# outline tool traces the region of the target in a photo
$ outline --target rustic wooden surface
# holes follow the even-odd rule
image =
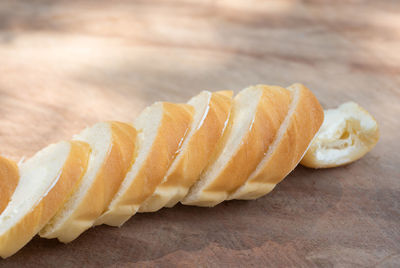
[[[183,102],[201,90],[240,89],[250,84],[267,83],[286,86],[294,82],[302,82],[311,88],[326,109],[353,99],[376,116],[381,128],[381,140],[373,151],[356,163],[340,168],[325,170],[313,170],[299,167],[269,195],[256,201],[236,201],[226,202],[214,208],[200,208],[179,206],[154,213],[137,215],[119,229],[105,226],[92,228],[71,244],[64,245],[54,240],[35,239],[13,257],[0,262],[0,266],[19,267],[37,266],[78,267],[119,266],[200,266],[345,267],[363,266],[400,267],[400,144],[398,140],[400,127],[400,5],[398,0],[386,1],[176,1],[0,1],[0,153],[16,160],[32,154],[49,143],[68,138],[86,126],[99,121],[112,119],[130,121],[146,106],[157,100]]]

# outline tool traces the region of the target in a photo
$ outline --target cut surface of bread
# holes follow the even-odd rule
[[[278,131],[277,136],[269,148],[264,157],[255,170],[241,187],[231,194],[228,199],[254,199],[263,196],[272,190],[275,186],[278,183],[290,173],[297,165],[306,151],[321,125],[324,117],[323,110],[318,101],[309,89],[300,84],[294,84],[288,88],[292,93],[292,99],[289,111],[284,121],[281,125]]]
[[[153,194],[140,207],[139,212],[152,212],[160,209],[165,206],[172,207],[182,199],[187,193],[189,189],[198,178],[201,172],[205,167],[226,126],[226,123],[229,117],[231,105],[232,91],[216,92],[203,91],[198,95],[189,100],[188,104],[194,107],[194,114],[191,126],[174,161],[170,167],[162,183],[158,186]]]
[[[10,200],[12,195],[14,192],[19,180],[19,172],[17,164],[13,161],[6,158],[0,156],[0,215],[6,207]]]
[[[5,210],[0,216],[0,255],[4,258],[13,254],[31,240],[59,209],[65,202],[81,179],[85,171],[90,153],[90,147],[86,143],[74,141],[72,142],[61,142],[47,147],[19,166],[20,174],[20,179],[11,200]]]
[[[241,186],[262,159],[269,146],[275,138],[277,130],[287,114],[290,101],[290,92],[286,89],[275,86],[259,85],[244,89],[233,99],[232,109],[227,128],[213,158],[210,163],[200,176],[200,178],[190,190],[188,194],[181,202],[186,205],[209,206],[213,206],[225,200],[231,193]]]
[[[135,162],[123,181],[119,190],[115,195],[108,208],[96,222],[97,225],[103,223],[114,226],[120,226],[132,216],[136,213],[140,206],[148,197],[152,195],[157,186],[161,183],[166,173],[183,141],[192,121],[193,107],[186,104],[176,104],[164,102],[157,102],[144,110],[134,122],[134,126],[138,130],[137,153],[137,157]]]
[[[92,226],[97,218],[104,212],[118,189],[126,173],[135,160],[135,147],[137,132],[131,125],[124,123],[112,121],[114,122],[102,122],[84,130],[78,135],[74,136],[73,140],[83,141],[88,143],[92,150],[89,160],[87,170],[79,186],[55,217],[40,231],[40,236],[47,238],[58,238],[59,241],[66,243],[71,241],[78,237],[84,231]]]
[[[331,109],[325,110],[325,118],[320,130],[312,144],[300,163],[306,167],[318,168],[326,168],[339,166],[348,164],[361,158],[375,146],[379,138],[379,129],[376,121],[367,111],[357,104],[353,102],[348,102],[341,105],[336,109]]]

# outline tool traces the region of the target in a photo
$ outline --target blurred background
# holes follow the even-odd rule
[[[201,91],[231,89],[237,92],[246,86],[262,83],[287,86],[295,82],[302,82],[313,91],[326,109],[350,100],[357,102],[377,118],[381,132],[381,140],[373,151],[352,165],[328,170],[312,170],[299,167],[270,194],[258,200],[249,202],[239,201],[225,202],[212,210],[180,206],[155,213],[137,215],[120,229],[102,226],[91,229],[69,245],[36,238],[15,256],[0,263],[12,267],[34,266],[81,267],[115,266],[124,264],[177,266],[203,265],[256,266],[268,263],[274,267],[399,267],[400,259],[400,169],[400,144],[398,140],[400,105],[400,0],[281,0],[277,1],[231,0],[207,1],[203,0],[80,1],[0,1],[0,154],[18,160],[23,156],[29,156],[50,143],[65,139],[98,121],[111,120],[132,121],[142,109],[155,101],[184,102]]]
[[[263,83],[287,86],[295,82],[302,82],[314,91],[324,107],[331,107],[348,100],[354,100],[367,108],[379,118],[381,109],[399,110],[400,50],[400,4],[398,0],[373,1],[303,1],[291,0],[269,1],[196,1],[192,0],[156,1],[0,1],[0,138],[3,154],[16,158],[31,154],[50,142],[67,138],[84,127],[98,121],[114,119],[130,121],[146,106],[155,101],[185,102],[201,90],[231,89],[237,91],[248,85]]]

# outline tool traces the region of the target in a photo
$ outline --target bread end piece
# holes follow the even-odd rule
[[[359,159],[371,150],[377,143],[379,139],[379,128],[375,119],[366,110],[356,103],[352,102],[347,102],[334,109],[324,110],[325,118],[321,128],[315,139],[307,152],[301,162],[301,165],[312,168],[326,168],[335,167],[351,163]]]

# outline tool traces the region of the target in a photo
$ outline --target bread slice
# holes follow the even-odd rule
[[[12,195],[14,192],[19,180],[19,173],[17,164],[13,161],[6,158],[0,156],[0,215],[8,204],[10,200]]]
[[[61,142],[57,144],[50,145],[19,166],[20,172],[20,179],[11,200],[6,208],[0,216],[0,256],[4,258],[8,257],[16,252],[32,239],[32,238],[55,214],[66,201],[81,179],[86,169],[90,152],[90,148],[86,143],[75,141],[70,142]]]
[[[103,215],[96,221],[96,225],[104,223],[113,226],[117,226],[121,225],[136,213],[142,203],[153,193],[156,188],[162,181],[178,150],[184,139],[192,120],[193,109],[190,105],[182,104],[176,104],[164,102],[157,102],[144,110],[134,122],[135,128],[139,131],[138,140],[137,158],[134,164],[129,171],[114,198]]]
[[[335,167],[348,164],[361,158],[375,146],[379,138],[379,130],[377,122],[367,111],[357,104],[353,102],[348,102],[341,105],[336,109],[329,109],[324,111],[325,115],[324,121],[321,128],[309,149],[303,158],[300,163],[305,166],[315,168],[324,168]]]
[[[151,212],[156,211],[165,206],[172,207],[182,199],[187,193],[189,189],[198,178],[201,172],[205,167],[225,128],[230,112],[233,91],[215,92],[204,91],[189,100],[188,104],[194,106],[194,112],[193,121],[179,152],[164,178],[162,183],[158,186],[152,196],[147,199],[140,207],[139,212]]]
[[[309,89],[300,84],[295,84],[287,88],[291,91],[292,99],[288,113],[284,121],[279,128],[277,136],[269,148],[264,157],[255,170],[246,181],[246,183],[230,195],[228,199],[254,199],[262,196],[270,192],[275,186],[278,183],[290,173],[297,165],[306,151],[321,125],[324,117],[323,110],[318,101]]]
[[[92,152],[89,161],[87,171],[84,176],[80,185],[63,207],[51,221],[40,232],[40,236],[47,238],[57,238],[62,242],[67,243],[77,238],[80,234],[93,225],[94,221],[103,213],[109,204],[112,198],[117,191],[126,173],[134,161],[135,157],[136,130],[128,124],[117,122],[103,122],[86,129],[72,139],[86,142],[90,145]]]
[[[269,146],[274,139],[278,128],[288,112],[288,108],[290,101],[290,92],[283,88],[275,86],[258,85],[244,89],[234,98],[231,115],[225,132],[215,155],[210,164],[203,172],[200,178],[190,190],[188,194],[181,202],[186,205],[209,206],[213,206],[225,200],[229,195],[243,184],[251,173],[262,159]]]

